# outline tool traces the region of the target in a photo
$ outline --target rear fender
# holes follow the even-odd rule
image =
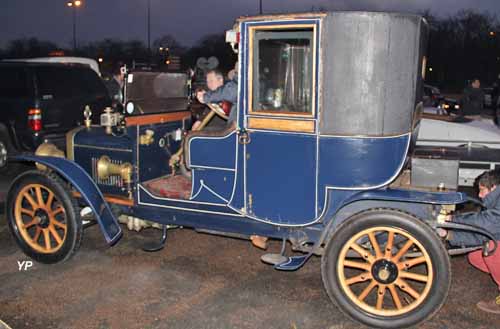
[[[338,208],[335,212],[333,217],[328,223],[316,244],[319,248],[332,235],[336,227],[348,218],[355,214],[368,209],[377,208],[388,208],[397,209],[411,214],[426,221],[433,215],[433,205],[437,206],[444,205],[453,205],[475,200],[469,198],[465,193],[457,192],[429,192],[409,190],[389,189],[382,189],[378,190],[363,191],[355,194],[346,199]]]
[[[10,161],[36,162],[40,163],[50,168],[69,181],[76,190],[81,194],[83,198],[92,209],[107,243],[111,246],[118,241],[123,233],[119,224],[102,194],[92,179],[83,168],[76,163],[63,158],[43,156],[21,155],[10,157]]]

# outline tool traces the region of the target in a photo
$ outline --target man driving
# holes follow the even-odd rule
[[[231,80],[225,83],[224,82],[224,74],[218,69],[213,69],[207,72],[206,77],[207,86],[209,90],[201,90],[196,92],[196,96],[199,102],[203,104],[212,103],[218,103],[224,101],[229,101],[232,105],[227,124],[227,126],[231,126],[236,120],[236,110],[238,86],[235,80],[236,76]],[[197,130],[201,122],[197,120],[193,125],[192,130]]]

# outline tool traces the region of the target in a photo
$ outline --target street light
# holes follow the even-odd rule
[[[67,2],[67,6],[71,8],[73,12],[73,49],[75,52],[77,47],[76,34],[76,9],[82,5],[82,1],[78,0],[73,0],[75,1],[71,1]]]

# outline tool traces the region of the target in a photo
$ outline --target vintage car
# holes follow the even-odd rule
[[[371,327],[400,328],[417,324],[435,314],[446,300],[451,281],[449,253],[436,232],[438,227],[474,230],[468,226],[441,222],[440,215],[469,200],[464,194],[456,192],[449,166],[438,165],[433,177],[413,175],[438,161],[432,157],[415,159],[412,154],[420,119],[427,30],[427,24],[421,16],[394,13],[354,12],[331,12],[243,17],[226,36],[239,57],[237,120],[219,130],[188,131],[192,124],[187,99],[179,99],[181,76],[153,77],[144,92],[171,95],[167,103],[155,107],[139,94],[130,96],[124,114],[107,109],[98,123],[93,125],[90,110],[85,111],[85,125],[68,132],[66,153],[47,144],[34,155],[15,156],[8,160],[36,162],[38,170],[26,172],[17,177],[9,190],[6,204],[8,225],[23,253],[42,263],[54,263],[66,260],[78,250],[83,236],[81,209],[90,209],[107,242],[113,246],[122,236],[121,219],[133,229],[150,226],[163,228],[163,236],[156,249],[163,247],[169,226],[178,226],[219,235],[249,239],[254,236],[276,239],[290,244],[294,254],[263,255],[277,270],[298,270],[313,254],[322,258],[321,272],[328,295],[347,315]],[[212,111],[203,121],[202,128],[214,114],[226,116],[216,104],[210,104]],[[178,92],[162,89],[160,80],[170,80]]]

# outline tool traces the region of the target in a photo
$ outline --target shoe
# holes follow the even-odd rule
[[[481,301],[477,303],[477,307],[483,311],[490,313],[496,314],[500,314],[500,296],[497,296],[494,300],[482,301]]]
[[[267,242],[268,238],[266,237],[259,236],[255,235],[252,235],[250,238],[251,241],[254,246],[261,249],[266,250],[267,248]]]

